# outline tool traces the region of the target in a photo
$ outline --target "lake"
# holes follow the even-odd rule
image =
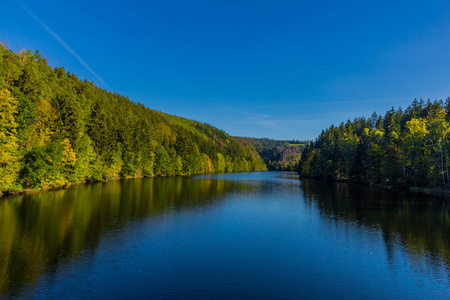
[[[299,179],[297,173],[281,172],[255,172],[183,177],[133,179],[75,186],[71,188],[0,199],[0,298],[53,299],[117,299],[161,298],[168,299],[275,299],[312,299],[448,299],[450,292],[450,207],[447,201],[404,192],[396,192],[339,183],[330,183]]]

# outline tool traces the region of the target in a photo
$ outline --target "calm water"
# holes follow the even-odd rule
[[[149,298],[180,299],[248,298],[383,299],[448,299],[450,295],[450,216],[448,203],[440,200],[346,185],[299,180],[295,173],[261,172],[190,177],[152,178],[100,183],[0,200],[0,298],[113,298],[128,299]]]

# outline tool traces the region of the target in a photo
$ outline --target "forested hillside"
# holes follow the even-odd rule
[[[12,52],[0,44],[0,192],[28,189],[37,189],[47,186],[55,186],[82,181],[106,180],[121,177],[182,175],[203,173],[265,170],[266,166],[250,143],[239,141],[213,126],[148,109],[144,105],[134,103],[124,96],[106,91],[85,80],[79,80],[76,75],[67,72],[64,68],[50,67],[37,51]]]
[[[391,108],[384,116],[374,113],[370,119],[360,118],[341,124],[337,127],[333,126],[322,132],[315,142],[310,144],[304,151],[299,167],[300,175],[326,179],[339,180],[349,180],[363,183],[411,186],[450,188],[449,162],[450,156],[450,97],[445,101],[426,102],[416,100],[405,110]]]
[[[306,146],[307,142],[299,141],[290,141],[274,140],[266,138],[236,138],[239,140],[244,140],[253,144],[256,150],[261,157],[263,159],[269,170],[292,171],[297,170],[298,164],[300,160],[302,150]]]

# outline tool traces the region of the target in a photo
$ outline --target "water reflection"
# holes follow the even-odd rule
[[[189,177],[149,178],[78,186],[68,189],[0,200],[0,298],[54,298],[75,290],[73,298],[200,298],[303,298],[363,298],[369,295],[373,298],[410,298],[415,292],[430,293],[422,298],[433,298],[449,292],[450,240],[449,203],[408,193],[399,193],[337,183],[333,184],[307,180],[300,181],[295,173],[263,172]]]
[[[450,207],[448,201],[440,198],[429,197],[406,191],[396,191],[351,185],[343,183],[333,183],[304,179],[301,185],[304,197],[308,204],[317,208],[324,219],[343,225],[361,226],[366,229],[381,233],[385,245],[386,255],[390,268],[400,270],[402,261],[406,257],[411,267],[417,272],[421,273],[425,272],[433,276],[438,280],[448,280],[450,272]]]
[[[0,200],[0,296],[13,297],[20,295],[21,288],[32,286],[41,274],[54,272],[60,264],[80,255],[95,251],[102,236],[111,228],[125,227],[128,222],[153,215],[199,206],[206,206],[219,201],[223,195],[233,190],[243,189],[242,184],[234,181],[214,180],[208,178],[195,180],[185,177],[172,177],[170,178],[150,178],[84,185],[56,191],[44,192]]]

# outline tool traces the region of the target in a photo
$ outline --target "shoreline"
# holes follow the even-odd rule
[[[445,190],[439,187],[427,187],[407,186],[399,185],[377,184],[371,184],[356,182],[352,181],[348,179],[334,180],[330,180],[316,177],[306,176],[299,175],[300,179],[304,178],[316,180],[326,182],[334,182],[339,183],[337,182],[343,183],[362,186],[367,187],[377,188],[395,191],[407,191],[415,193],[420,193],[429,196],[445,198],[450,198],[450,189]]]
[[[73,187],[71,186],[84,185],[98,183],[104,183],[112,181],[126,180],[128,179],[149,178],[164,177],[187,176],[191,175],[182,175],[165,175],[159,176],[153,175],[155,176],[138,176],[116,177],[108,179],[102,180],[82,180],[75,182],[68,183],[64,185],[44,186],[40,188],[36,189],[27,189],[16,191],[0,192],[0,200],[10,197],[14,197],[23,195],[28,194],[32,194],[47,191],[58,190]],[[210,174],[216,174],[215,172]]]
[[[122,180],[144,178],[155,178],[162,177],[160,178],[169,177],[183,177],[197,175],[223,174],[241,173],[243,172],[231,172],[227,173],[221,172],[223,173],[214,172],[216,173],[205,173],[193,174],[185,175],[187,174],[173,175],[164,175],[142,176],[138,176],[116,177],[108,179],[102,180],[83,180],[76,182],[68,183],[64,185],[44,186],[38,189],[27,189],[16,191],[0,192],[0,200],[10,197],[15,197],[27,194],[32,194],[45,191],[59,190],[62,189],[69,188],[72,186],[91,184],[103,182],[104,183],[112,181],[117,181]],[[257,172],[268,171],[266,170],[262,170],[258,171],[247,171],[250,172]]]

